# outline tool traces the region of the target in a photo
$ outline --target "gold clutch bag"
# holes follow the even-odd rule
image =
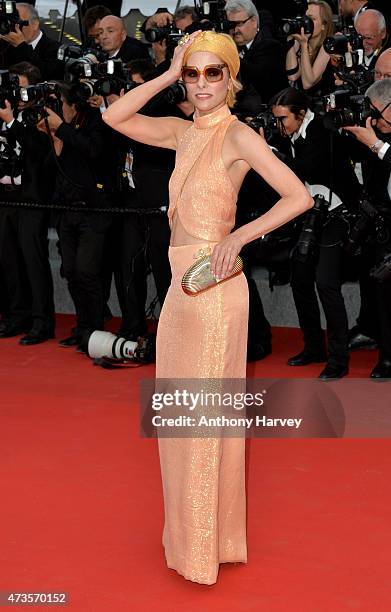
[[[205,255],[198,258],[196,262],[190,266],[183,276],[181,284],[184,292],[188,295],[196,295],[220,283],[230,279],[241,273],[243,269],[243,262],[241,257],[237,256],[235,262],[234,267],[230,275],[218,281],[215,276],[211,273],[210,267],[211,255]]]

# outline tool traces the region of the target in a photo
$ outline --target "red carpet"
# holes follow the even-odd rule
[[[156,441],[139,438],[138,378],[155,375],[153,366],[121,371],[109,371],[93,367],[89,359],[71,349],[61,349],[54,340],[35,347],[19,347],[15,339],[0,340],[1,428],[1,502],[0,591],[37,592],[69,592],[71,603],[65,608],[77,612],[113,612],[162,610],[257,611],[273,612],[388,611],[391,606],[391,486],[391,440],[286,440],[282,439],[252,440],[249,444],[248,511],[248,565],[222,565],[216,586],[203,586],[191,583],[166,568],[161,540],[163,521],[162,494]],[[249,367],[249,376],[314,376],[320,371],[319,364],[302,369],[283,366],[288,356],[301,349],[300,331],[287,329],[274,330],[274,353],[269,358]],[[373,351],[353,354],[351,376],[367,376],[377,357]],[[73,319],[59,316],[57,338],[67,335]]]

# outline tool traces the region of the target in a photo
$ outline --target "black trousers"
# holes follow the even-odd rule
[[[304,262],[292,258],[291,285],[300,325],[303,332],[305,347],[309,352],[318,353],[326,351],[326,344],[324,334],[321,325],[320,310],[315,288],[316,287],[324,312],[327,324],[327,336],[328,362],[337,365],[346,365],[349,359],[348,346],[348,320],[344,300],[341,289],[343,280],[343,250],[340,244],[346,234],[346,226],[336,217],[331,217],[325,225],[322,231],[318,253]]]
[[[68,283],[68,288],[75,306],[77,323],[76,328],[76,334],[80,335],[87,331],[99,330],[103,329],[103,258],[106,234],[110,227],[112,220],[112,216],[106,213],[80,212],[67,211],[61,214],[57,228],[59,237],[63,269],[64,275]]]
[[[262,300],[255,281],[251,276],[251,270],[252,266],[251,261],[251,256],[244,252],[240,254],[243,260],[243,271],[247,279],[249,291],[249,309],[248,332],[248,346],[261,345],[266,348],[271,344],[272,336],[271,327],[265,315]]]
[[[128,214],[123,220],[121,270],[123,290],[122,318],[121,334],[131,336],[138,336],[146,332],[147,328],[145,310],[147,294],[147,272],[150,265],[154,279],[160,304],[162,306],[171,282],[171,271],[168,256],[168,251],[170,239],[170,230],[166,214],[147,214],[143,216],[136,214]]]
[[[359,277],[361,304],[357,324],[362,333],[372,338],[376,339],[379,347],[379,359],[391,359],[391,278],[381,284],[374,280],[370,275],[371,269],[382,260],[385,255],[391,252],[391,244],[382,245],[380,244],[365,244],[362,248],[360,259],[360,273]]]
[[[4,309],[4,318],[14,323],[24,325],[38,331],[53,333],[55,324],[54,317],[53,284],[48,253],[48,212],[14,207],[0,208],[0,260],[1,274],[5,287],[6,295]]]

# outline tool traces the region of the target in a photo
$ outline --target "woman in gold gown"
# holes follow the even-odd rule
[[[288,168],[276,158],[262,138],[229,113],[240,85],[236,79],[240,63],[235,44],[229,36],[209,31],[185,36],[175,50],[170,68],[162,75],[132,90],[108,108],[102,117],[110,126],[135,140],[148,144],[176,150],[176,165],[170,181],[170,205],[168,213],[172,232],[169,255],[172,272],[172,281],[160,315],[157,338],[156,380],[197,379],[201,381],[245,379],[248,313],[248,290],[244,274],[235,276],[196,296],[185,295],[181,287],[181,277],[198,256],[207,252],[211,253],[211,270],[219,281],[230,275],[238,254],[244,245],[282,225],[312,206],[312,200],[302,184]],[[220,562],[247,562],[245,468],[245,441],[243,437],[158,437],[165,512],[163,540],[167,565],[191,581],[210,585],[216,583]],[[275,206],[260,218],[233,232],[237,194],[249,168],[255,169],[282,196]],[[188,99],[195,107],[193,122],[172,117],[150,118],[137,113],[153,96],[182,77],[186,86]]]

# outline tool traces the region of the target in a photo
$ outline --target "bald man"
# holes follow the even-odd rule
[[[359,14],[355,21],[355,29],[363,37],[364,55],[364,61],[367,68],[371,70],[373,69],[379,56],[387,47],[387,38],[388,40],[385,18],[378,10],[369,9],[364,12]]]
[[[136,39],[127,35],[125,27],[121,18],[113,15],[109,15],[102,18],[98,25],[98,41],[103,50],[107,52],[110,58],[117,58],[121,59],[125,62],[136,59],[149,59],[148,47]]]
[[[377,61],[375,67],[374,75],[375,81],[381,80],[387,78],[391,78],[391,49],[386,49],[380,56]]]

